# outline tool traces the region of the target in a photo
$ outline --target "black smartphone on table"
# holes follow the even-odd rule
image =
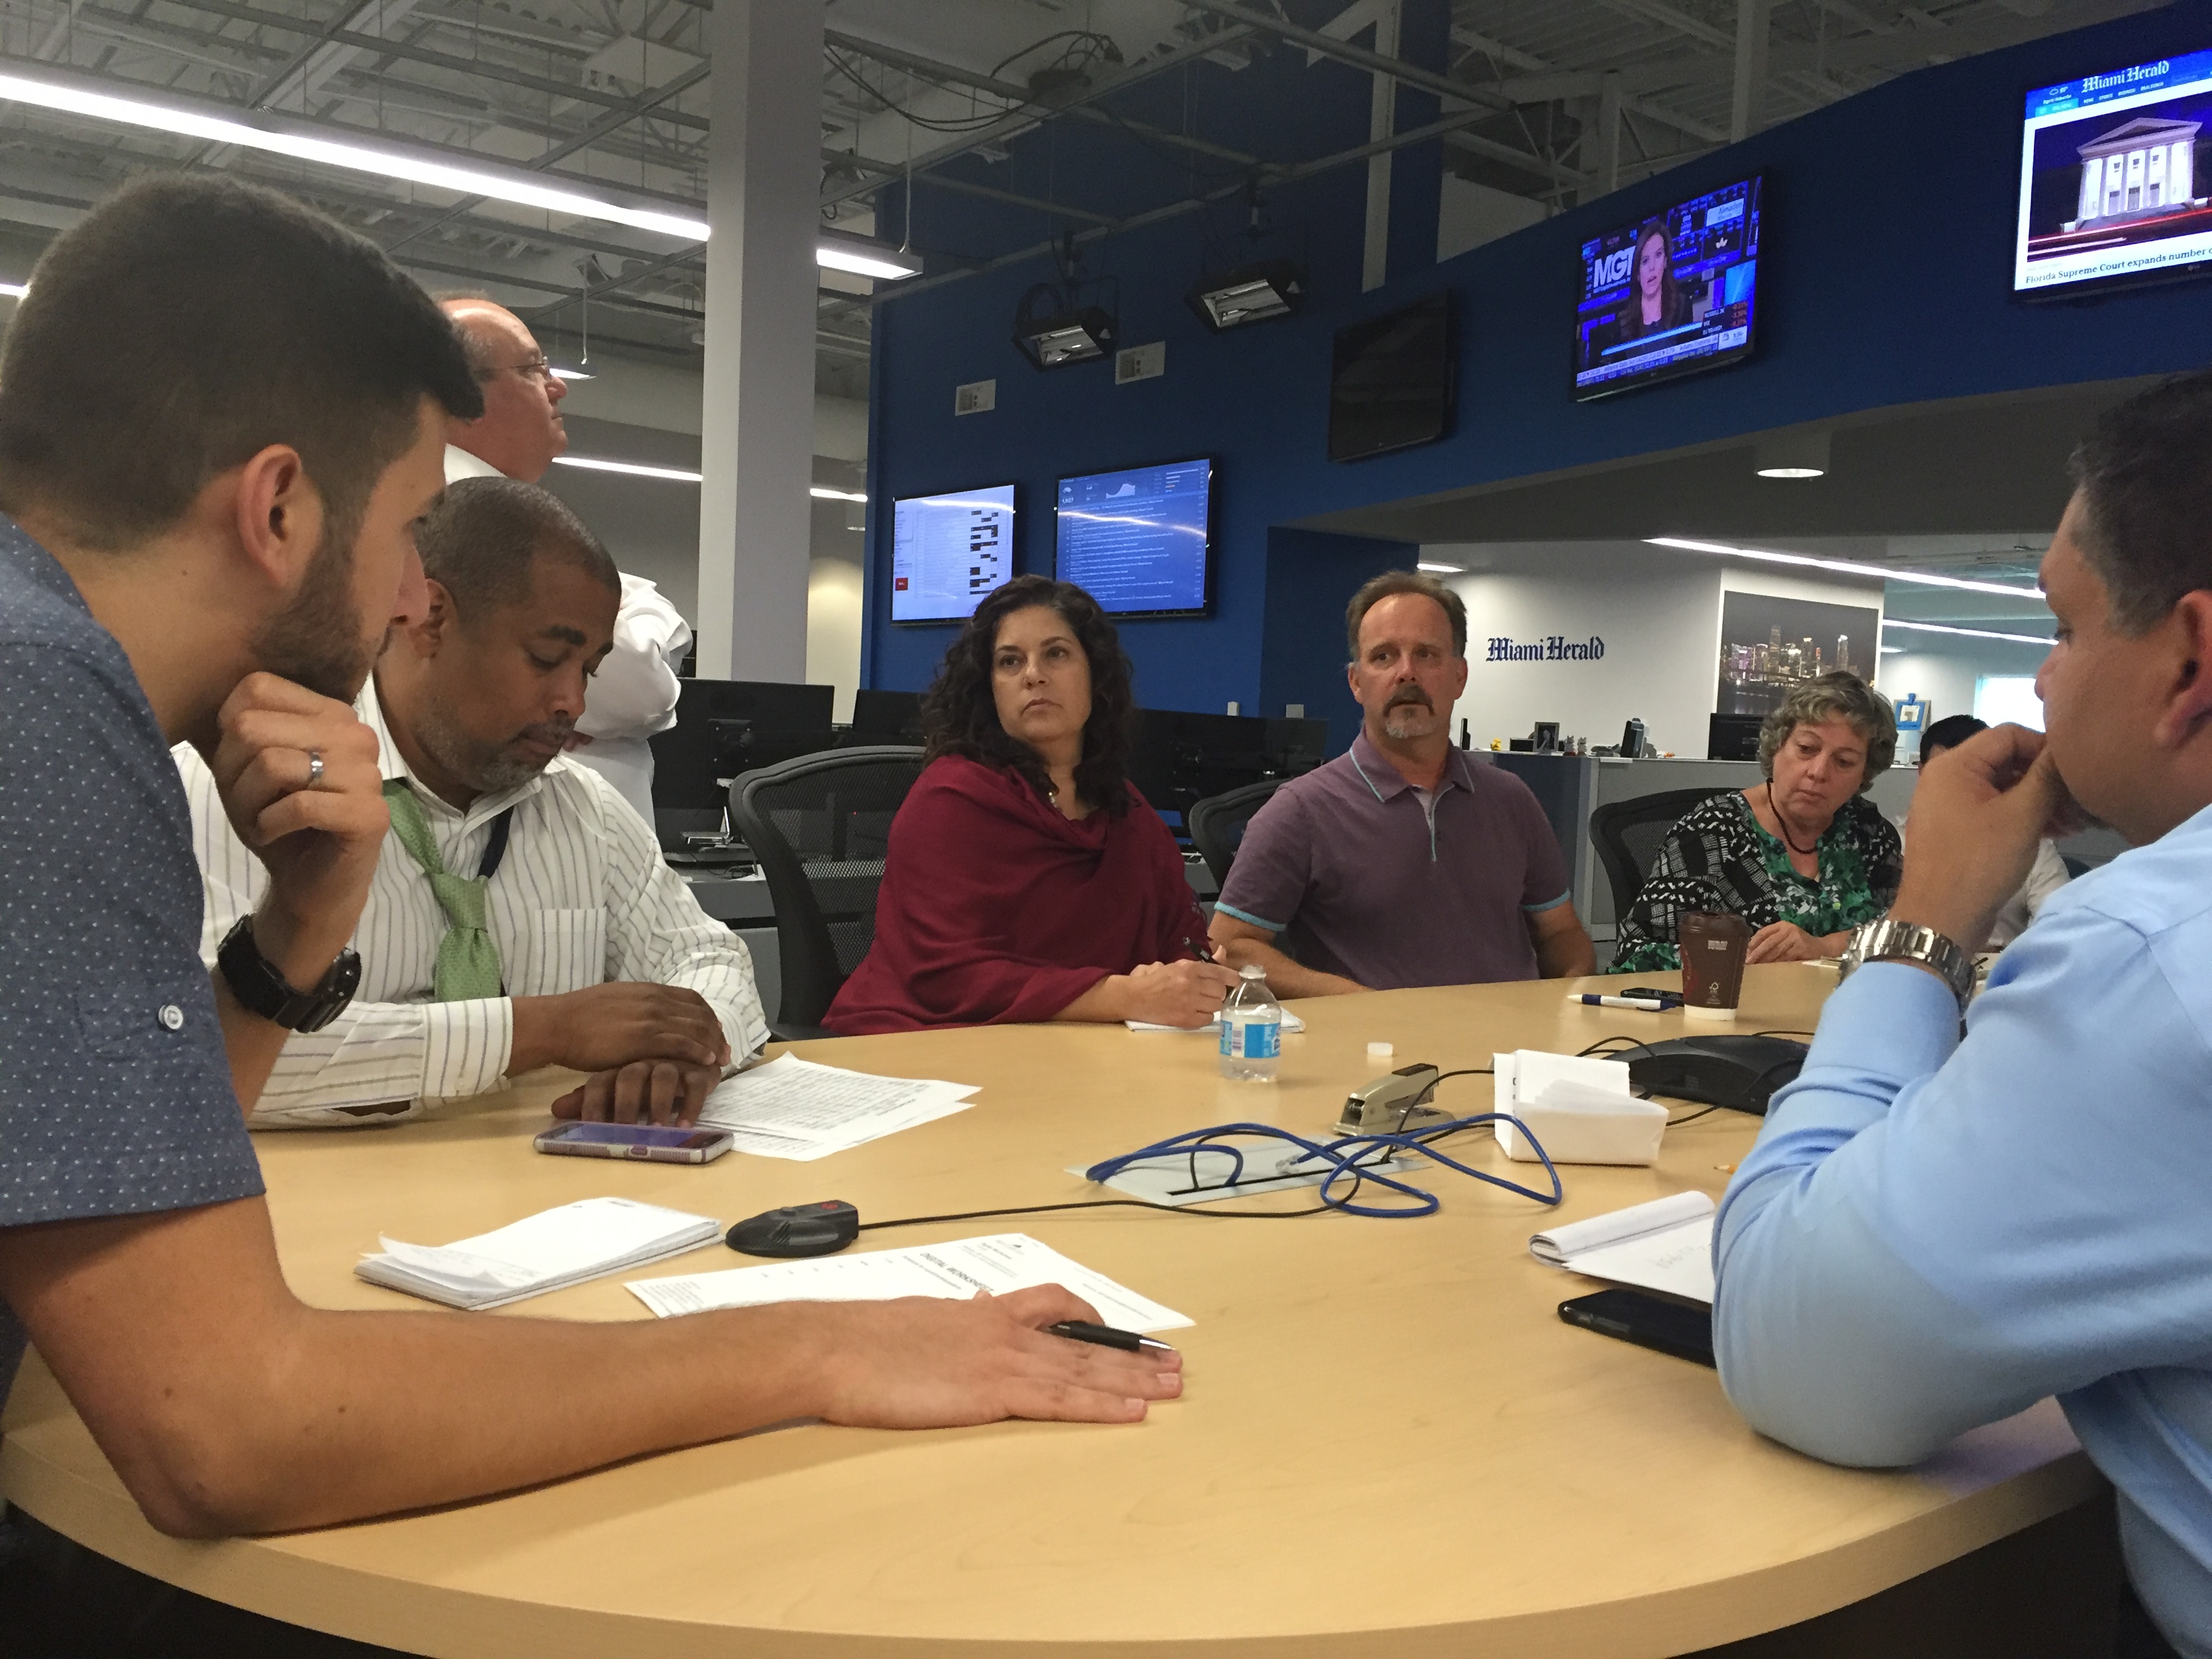
[[[1711,1327],[1711,1311],[1709,1306],[1635,1290],[1613,1288],[1565,1301],[1559,1305],[1559,1316],[1564,1322],[1711,1367],[1716,1367]]]

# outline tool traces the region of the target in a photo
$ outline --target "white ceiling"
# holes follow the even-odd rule
[[[371,132],[702,204],[708,100],[704,0],[8,0],[0,4],[0,70],[34,62],[129,90],[160,89],[356,134]],[[1466,89],[1465,125],[1446,139],[1455,171],[1555,210],[1725,143],[1732,131],[1785,119],[1912,68],[2146,8],[2148,0],[1456,0],[1450,80]],[[821,115],[824,214],[865,229],[878,189],[1049,121],[1101,121],[1100,94],[1138,77],[1231,76],[1256,52],[1340,52],[1372,44],[1370,0],[828,0]],[[0,106],[0,280],[20,277],[45,241],[123,177],[150,169],[220,167],[295,188],[380,241],[434,286],[483,286],[532,315],[542,334],[572,340],[588,316],[594,344],[665,362],[696,363],[704,270],[696,252],[657,237],[12,105]],[[824,292],[818,341],[824,390],[864,392],[870,297]],[[1152,130],[1145,140],[1267,173],[1316,157],[1250,155],[1188,133]],[[1057,179],[1049,205],[1071,229],[1112,233],[1079,177]],[[1739,16],[1769,15],[1766,74],[1740,77],[1735,47]],[[1000,250],[930,250],[950,276]]]

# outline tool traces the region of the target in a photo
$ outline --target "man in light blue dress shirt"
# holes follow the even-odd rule
[[[1979,735],[1922,774],[1895,918],[1971,944],[2026,875],[2042,833],[2069,798],[2126,835],[2132,850],[2061,890],[1998,962],[1961,1035],[1954,993],[1938,974],[1905,961],[1871,961],[1830,1000],[1802,1077],[1781,1095],[1723,1204],[1717,1237],[1716,1342],[1723,1385],[1744,1415],[1765,1433],[1836,1463],[1897,1466],[1922,1459],[1961,1432],[2056,1394],[2090,1457],[2115,1485],[2130,1578],[2148,1618],[2122,1650],[2212,1659],[2212,374],[2197,374],[2146,392],[2105,416],[2075,456],[2075,490],[2041,571],[2059,634],[2039,677],[2048,735],[2007,726]]]

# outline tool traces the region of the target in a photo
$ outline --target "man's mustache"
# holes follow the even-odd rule
[[[511,743],[532,742],[552,745],[564,745],[573,732],[574,722],[571,720],[552,720],[532,725],[518,732]]]
[[[1433,712],[1433,702],[1424,690],[1416,685],[1405,687],[1393,694],[1386,706],[1386,710],[1401,706],[1419,705]]]

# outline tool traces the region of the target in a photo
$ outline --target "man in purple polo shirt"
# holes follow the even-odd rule
[[[1298,997],[1400,988],[1583,975],[1595,972],[1594,950],[1571,901],[1565,862],[1540,805],[1520,780],[1454,748],[1449,739],[1451,707],[1468,683],[1466,610],[1458,595],[1425,574],[1389,572],[1364,584],[1346,608],[1350,689],[1364,713],[1362,730],[1346,755],[1284,786],[1251,820],[1218,902],[1209,933],[1219,959],[1232,966],[1259,963],[1277,996]]]

